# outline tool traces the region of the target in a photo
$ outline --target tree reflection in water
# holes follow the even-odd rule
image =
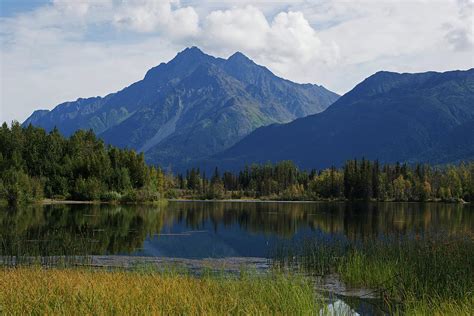
[[[167,206],[115,205],[51,205],[23,207],[18,209],[0,209],[0,239],[2,256],[46,256],[71,255],[131,254],[142,248],[146,240],[164,245],[170,240],[158,235],[163,232],[170,233],[181,233],[185,230],[194,231],[206,230],[209,236],[205,239],[191,238],[194,242],[204,249],[218,238],[224,238],[227,245],[244,243],[247,248],[262,241],[297,238],[303,234],[321,234],[327,237],[347,238],[351,240],[376,238],[385,235],[404,235],[411,234],[420,236],[429,231],[452,233],[472,233],[474,229],[473,207],[468,205],[432,203],[287,203],[271,202],[267,203],[211,202],[170,202]],[[172,247],[176,244],[168,244],[170,250],[166,255],[173,255]],[[258,251],[248,253],[259,255]]]

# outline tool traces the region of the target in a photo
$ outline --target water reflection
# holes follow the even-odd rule
[[[202,258],[207,257],[249,256],[262,257],[268,256],[273,245],[281,240],[297,239],[310,234],[329,238],[368,239],[383,235],[402,234],[422,234],[428,231],[451,233],[472,233],[474,229],[473,206],[456,204],[382,203],[258,203],[214,202],[171,202],[166,206],[155,206],[67,205],[50,205],[0,210],[0,229],[1,255],[45,256],[95,254],[128,254],[135,255]]]

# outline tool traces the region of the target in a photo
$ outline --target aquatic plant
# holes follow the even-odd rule
[[[437,233],[423,236],[383,237],[376,239],[350,241],[343,239],[330,242],[318,239],[305,239],[297,244],[280,246],[275,253],[274,266],[300,270],[310,274],[323,275],[335,273],[349,286],[369,288],[368,292],[377,292],[394,312],[429,314],[446,311],[455,312],[463,315],[462,311],[474,310],[474,239],[469,235],[449,235]]]

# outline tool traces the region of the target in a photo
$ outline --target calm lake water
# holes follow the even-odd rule
[[[316,237],[328,242],[333,240],[383,238],[394,235],[410,235],[421,239],[426,233],[472,233],[474,229],[474,208],[470,205],[426,203],[288,203],[272,202],[268,203],[248,202],[170,202],[167,206],[55,205],[33,206],[16,209],[0,209],[0,231],[1,255],[6,256],[105,255],[110,254],[186,258],[269,257],[280,242],[297,242],[307,237]]]

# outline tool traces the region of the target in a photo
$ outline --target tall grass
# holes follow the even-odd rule
[[[219,314],[311,314],[318,310],[314,296],[312,285],[301,278],[272,274],[261,276],[243,274],[239,277],[215,277],[206,276],[199,278],[188,275],[172,273],[158,273],[154,271],[113,271],[82,269],[43,269],[36,267],[25,267],[21,268],[0,268],[0,313],[9,314],[62,314],[73,315],[92,314],[96,315],[113,314],[119,315],[138,314],[202,314],[206,315]]]
[[[435,234],[420,238],[416,236],[383,238],[365,241],[355,241],[341,240],[330,243],[316,239],[302,241],[298,246],[278,248],[275,259],[277,265],[297,268],[313,274],[323,275],[335,273],[349,286],[364,287],[380,294],[394,312],[400,312],[412,314],[443,314],[447,312],[460,315],[465,314],[469,315],[474,308],[474,241],[471,236],[450,236]]]

